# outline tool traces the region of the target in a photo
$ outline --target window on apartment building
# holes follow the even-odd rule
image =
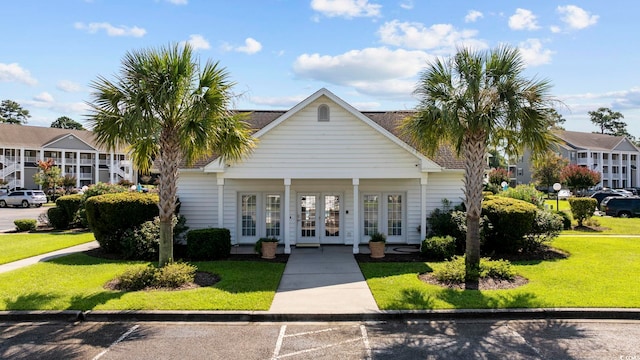
[[[619,158],[618,154],[613,154],[612,153],[611,158],[613,161],[618,160],[618,156]]]
[[[603,168],[602,173],[607,174],[608,172],[608,166],[603,166]]]
[[[622,169],[622,174],[626,174],[627,173],[626,170],[627,170],[626,166],[624,166],[620,169]]]
[[[578,158],[581,159],[586,159],[587,157],[587,153],[583,152],[579,152],[581,153],[578,153]]]
[[[603,159],[604,160],[608,160],[609,156],[609,154],[603,153],[602,157]]]
[[[636,161],[636,155],[631,155],[631,161]]]
[[[523,176],[523,168],[518,168],[517,171],[517,175],[519,176]]]
[[[622,160],[625,161],[626,161],[628,157],[627,154],[622,154]]]
[[[612,173],[615,174],[619,173],[619,167],[617,166],[613,166],[612,169]]]

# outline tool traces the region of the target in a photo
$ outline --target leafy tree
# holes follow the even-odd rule
[[[492,169],[489,173],[488,178],[489,176],[489,183],[497,185],[501,186],[502,182],[506,182],[509,183],[511,174],[510,173],[510,172],[505,169],[501,168],[495,168],[497,169]]]
[[[37,165],[39,170],[33,177],[36,184],[41,186],[49,193],[55,191],[56,187],[62,185],[63,179],[61,175],[61,169],[55,165],[54,160],[50,158],[45,161],[41,160],[38,160]]]
[[[555,108],[551,108],[546,110],[547,115],[551,128],[555,130],[564,130],[563,124],[567,121],[558,112]]]
[[[18,124],[19,125],[26,124],[29,117],[31,117],[28,110],[22,108],[21,105],[14,101],[10,100],[3,100],[0,104],[0,123]]]
[[[77,185],[77,178],[73,176],[69,175],[65,175],[63,179],[61,180],[61,184],[65,189],[65,190],[68,195],[71,191],[71,189]]]
[[[163,266],[173,260],[173,242],[172,219],[175,211],[178,171],[181,162],[191,163],[197,159],[217,154],[224,160],[237,160],[253,148],[254,142],[247,124],[227,109],[230,103],[232,82],[228,81],[228,73],[216,63],[208,61],[203,65],[194,59],[191,45],[175,45],[167,47],[128,52],[123,59],[120,73],[113,82],[101,76],[92,83],[92,96],[90,120],[97,141],[111,150],[124,143],[130,144],[133,163],[141,173],[147,174],[155,158],[160,173],[159,194],[160,245],[159,252],[159,265]]]
[[[489,166],[492,168],[506,168],[508,164],[506,158],[502,155],[498,149],[495,148],[488,151],[488,152],[491,156],[489,159]]]
[[[414,144],[429,154],[434,154],[440,146],[452,144],[465,161],[464,188],[467,224],[465,268],[467,280],[477,286],[480,256],[480,218],[482,207],[482,193],[485,164],[484,158],[489,144],[504,143],[507,150],[521,149],[527,147],[537,154],[547,148],[553,138],[550,129],[547,112],[553,101],[549,94],[550,83],[544,80],[528,79],[524,77],[524,63],[518,49],[507,46],[501,46],[487,52],[473,52],[467,49],[462,49],[449,59],[438,59],[431,63],[421,75],[415,93],[420,99],[416,115],[406,119],[402,126],[404,133],[412,139]]]
[[[532,167],[532,176],[538,185],[548,189],[553,186],[553,184],[561,182],[561,175],[562,171],[568,164],[568,160],[567,160],[553,151],[547,151],[541,156],[533,160]]]
[[[82,124],[68,117],[64,116],[57,118],[54,122],[52,122],[50,127],[53,128],[69,129],[80,130],[85,130],[85,129]]]
[[[572,164],[565,167],[561,172],[561,182],[564,184],[575,193],[576,190],[583,190],[596,185],[600,182],[601,176],[599,172],[591,170],[585,167],[574,164]]]
[[[591,122],[597,126],[600,130],[599,133],[617,136],[626,136],[632,139],[632,136],[626,131],[626,123],[620,120],[625,117],[619,112],[615,112],[608,108],[601,107],[597,110],[588,112],[591,118]]]

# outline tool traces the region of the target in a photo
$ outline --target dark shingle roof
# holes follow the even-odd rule
[[[595,133],[591,133],[570,131],[559,131],[557,134],[559,138],[566,142],[568,146],[577,149],[601,150],[612,151],[619,143],[626,138],[622,136],[615,136]]]
[[[45,145],[55,141],[67,135],[72,134],[97,150],[104,150],[104,148],[98,145],[92,132],[84,130],[75,130],[23,125],[11,124],[6,124],[2,123],[0,126],[0,144],[5,147],[12,148],[38,149]]]

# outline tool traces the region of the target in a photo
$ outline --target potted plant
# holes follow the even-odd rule
[[[385,245],[386,239],[385,235],[379,232],[375,231],[370,236],[369,245],[371,258],[383,258],[385,255]]]
[[[273,237],[263,237],[258,240],[255,245],[254,249],[256,253],[260,254],[262,258],[267,259],[275,259],[276,251],[279,240]]]

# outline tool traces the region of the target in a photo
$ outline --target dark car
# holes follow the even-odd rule
[[[620,217],[626,218],[636,216],[640,216],[640,197],[636,196],[630,197],[607,197],[603,199],[600,208],[602,212],[609,216]]]
[[[626,197],[626,195],[618,192],[615,192],[610,190],[607,190],[603,191],[599,191],[591,195],[590,197],[596,199],[598,203],[596,208],[600,208],[600,205],[603,199],[607,197]]]

